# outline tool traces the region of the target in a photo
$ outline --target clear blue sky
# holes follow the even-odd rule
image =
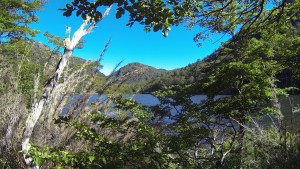
[[[193,38],[200,29],[200,27],[196,27],[192,30],[186,30],[186,28],[182,26],[172,28],[167,38],[163,37],[161,32],[152,32],[148,33],[144,32],[143,27],[137,23],[131,28],[126,26],[128,19],[126,16],[119,19],[115,19],[115,8],[114,6],[109,15],[100,22],[91,34],[86,35],[84,38],[86,42],[83,49],[75,49],[74,56],[93,60],[97,58],[102,50],[105,43],[111,38],[111,42],[109,48],[102,61],[103,68],[101,71],[105,74],[109,74],[118,63],[123,60],[122,66],[132,62],[138,62],[158,68],[161,68],[169,70],[183,67],[195,62],[199,59],[202,59],[219,47],[221,42],[226,40],[229,38],[223,38],[219,41],[216,41],[223,35],[214,35],[213,39],[205,41],[204,45],[198,48]],[[41,31],[41,32],[35,39],[44,43],[47,44],[47,39],[42,35],[46,30],[57,36],[65,37],[65,26],[71,26],[73,32],[78,28],[82,21],[81,17],[76,17],[75,14],[70,17],[66,17],[62,16],[62,11],[58,10],[58,8],[64,8],[66,3],[70,3],[70,0],[49,0],[49,2],[42,11],[38,13],[40,20],[38,24],[33,24],[32,27]]]

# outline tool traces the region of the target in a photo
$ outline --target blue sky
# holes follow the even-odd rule
[[[93,31],[92,33],[87,35],[83,38],[86,42],[83,49],[76,49],[74,52],[74,56],[80,57],[85,59],[96,60],[103,48],[105,43],[111,38],[111,42],[109,48],[102,61],[103,68],[101,71],[105,74],[109,74],[118,63],[123,60],[122,66],[132,62],[139,62],[157,68],[161,68],[169,70],[183,67],[195,62],[199,59],[201,59],[210,54],[219,47],[221,42],[222,42],[228,39],[223,37],[220,41],[216,41],[223,35],[214,35],[211,40],[206,40],[202,47],[198,47],[194,41],[193,43],[193,38],[201,28],[196,26],[193,30],[186,30],[185,26],[172,27],[168,37],[166,38],[162,36],[161,32],[152,32],[148,33],[144,32],[143,27],[137,23],[131,28],[126,26],[128,19],[126,16],[119,19],[115,19],[115,7],[113,7],[109,15],[101,21]],[[58,10],[58,8],[64,8],[66,3],[70,3],[70,0],[49,0],[49,3],[45,5],[43,10],[37,14],[40,19],[39,23],[31,25],[31,27],[39,30],[42,32],[34,38],[48,45],[47,40],[42,34],[47,31],[57,36],[66,36],[65,31],[66,26],[72,27],[73,32],[80,26],[82,19],[73,15],[70,17],[66,17],[62,16],[62,11]]]

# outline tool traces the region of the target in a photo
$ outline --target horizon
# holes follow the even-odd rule
[[[116,19],[115,16],[116,7],[113,7],[109,15],[97,24],[97,28],[90,34],[89,34],[82,38],[86,41],[83,48],[74,50],[73,56],[89,60],[96,60],[103,48],[106,42],[111,38],[111,42],[101,62],[103,67],[100,71],[106,75],[110,74],[116,66],[122,61],[123,61],[119,68],[131,63],[136,62],[159,69],[172,70],[184,67],[208,56],[221,46],[221,43],[229,40],[228,36],[214,34],[211,38],[204,41],[202,46],[198,47],[196,42],[193,41],[194,36],[202,29],[198,26],[191,30],[188,30],[183,26],[172,27],[167,38],[163,37],[160,31],[147,33],[143,30],[143,26],[136,23],[130,28],[126,24],[128,20],[128,16],[124,15],[121,19]],[[70,26],[73,32],[79,27],[82,21],[81,17],[76,17],[74,13],[71,17],[63,17],[63,12],[57,9],[65,7],[66,1],[53,0],[44,6],[44,9],[36,14],[40,19],[39,23],[35,23],[29,26],[34,29],[40,30],[40,33],[34,39],[53,48],[54,46],[48,43],[46,38],[42,34],[47,31],[53,35],[62,37],[66,36],[65,31],[66,26]]]

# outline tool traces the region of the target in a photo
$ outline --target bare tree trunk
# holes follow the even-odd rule
[[[53,77],[49,79],[43,89],[43,94],[41,98],[37,100],[34,104],[31,112],[28,116],[26,121],[25,128],[23,135],[22,144],[22,151],[24,151],[24,161],[28,169],[29,168],[38,169],[39,167],[34,161],[32,158],[27,156],[26,153],[31,147],[29,143],[35,126],[43,110],[44,106],[52,95],[53,91],[55,90],[61,75],[68,62],[71,55],[72,55],[73,51],[83,36],[91,32],[95,28],[96,22],[92,20],[88,17],[75,32],[70,40],[70,28],[67,28],[67,32],[69,35],[64,41],[64,53],[57,66]],[[108,15],[111,8],[111,6],[106,9],[106,10],[102,18]]]

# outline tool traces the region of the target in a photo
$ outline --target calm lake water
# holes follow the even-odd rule
[[[296,124],[300,125],[300,95],[294,95],[287,98],[280,99],[281,106],[281,110],[283,114],[285,123],[288,125],[292,124]],[[136,101],[142,105],[149,106],[151,106],[159,104],[159,100],[157,98],[150,94],[138,94],[134,95],[125,95],[125,97],[129,97],[127,98],[133,97]],[[191,98],[194,103],[197,104],[206,99],[207,97],[204,95],[196,95]],[[263,125],[268,125],[273,122],[269,116],[263,118],[259,120],[259,123]],[[90,98],[89,102],[94,102],[98,97],[98,95],[95,95]],[[107,96],[103,95],[102,94],[101,99],[101,100],[105,100]],[[223,97],[227,97],[225,96],[218,96],[217,98]],[[76,98],[75,99],[80,97],[76,96],[72,99]]]
[[[291,125],[295,125],[300,126],[300,95],[294,95],[287,98],[284,98],[280,99],[281,106],[281,110],[284,117],[284,123],[289,127],[291,127]],[[150,94],[138,94],[133,96],[134,99],[139,103],[143,105],[151,106],[159,104],[159,100],[157,98]],[[268,126],[268,125],[272,124],[272,120],[270,116],[268,116],[260,119],[259,118],[259,123],[264,126]],[[191,98],[192,100],[195,104],[199,103],[207,98],[205,95],[196,95]],[[227,97],[225,96],[218,96],[217,98],[223,97]],[[128,95],[127,97],[132,97],[132,95]]]

